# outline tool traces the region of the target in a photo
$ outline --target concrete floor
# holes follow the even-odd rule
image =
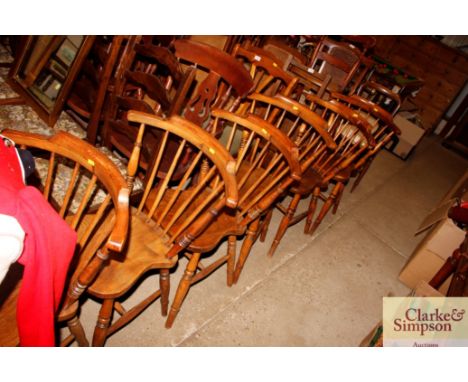
[[[346,190],[339,210],[336,215],[329,215],[314,236],[304,236],[302,222],[290,228],[273,258],[267,258],[266,253],[280,217],[279,213],[274,216],[266,242],[255,244],[238,284],[231,288],[225,286],[226,271],[224,266],[191,289],[172,329],[165,329],[158,300],[131,323],[108,339],[105,346],[356,346],[381,317],[382,297],[391,294],[398,296],[405,296],[409,291],[396,277],[422,236],[413,235],[420,222],[468,167],[468,161],[442,147],[437,139],[432,137],[424,139],[410,158],[405,162],[386,151],[381,152],[357,190],[352,195]],[[82,322],[91,336],[99,306],[89,299],[83,306]],[[158,277],[148,277],[128,300],[136,300],[158,285]],[[185,264],[173,276],[172,295]],[[218,251],[225,251],[225,245],[221,245]]]

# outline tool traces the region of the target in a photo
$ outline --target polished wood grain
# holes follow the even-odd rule
[[[209,123],[211,110],[216,108],[235,107],[246,95],[252,91],[254,85],[248,71],[233,57],[227,53],[212,46],[195,41],[184,39],[174,41],[175,54],[181,62],[197,70],[197,83],[190,96],[183,113],[183,117],[200,126],[205,126]]]
[[[332,93],[331,98],[343,103],[348,107],[354,110],[367,120],[372,126],[372,134],[375,141],[375,145],[373,149],[368,151],[366,155],[359,160],[354,167],[354,175],[356,179],[351,190],[352,191],[357,187],[369,168],[378,152],[389,142],[401,134],[399,128],[394,124],[392,115],[378,105],[369,100],[356,95],[348,96],[338,93]]]
[[[149,173],[147,182],[138,206],[131,209],[131,222],[128,243],[121,257],[110,260],[95,283],[88,289],[88,293],[103,301],[93,338],[93,346],[103,345],[107,337],[126,325],[159,297],[161,301],[161,313],[167,316],[166,327],[172,325],[192,284],[200,280],[226,262],[233,264],[233,252],[205,268],[199,263],[200,252],[212,249],[226,234],[218,235],[216,227],[236,227],[219,218],[223,214],[229,215],[231,209],[238,205],[238,191],[235,173],[235,161],[219,142],[209,133],[184,118],[174,116],[164,119],[151,114],[130,110],[127,115],[128,121],[139,127],[128,165],[129,187],[140,165],[141,145],[149,131],[158,130],[159,141],[156,147],[154,164]],[[151,271],[159,272],[160,286],[130,309],[123,306],[127,292]],[[170,271],[185,256],[190,259],[183,277],[179,284],[173,301],[169,309]],[[176,176],[176,169],[188,148],[192,154],[182,176]],[[168,155],[172,162],[162,173],[160,168]],[[119,315],[115,320],[109,320],[115,312]],[[107,216],[108,221],[112,221],[112,216]]]
[[[291,94],[296,84],[297,79],[282,69],[279,61],[274,59],[268,52],[258,48],[245,48],[238,44],[234,48],[232,54],[235,57],[240,59],[248,68],[255,85],[254,92],[272,96],[278,93],[287,96]]]

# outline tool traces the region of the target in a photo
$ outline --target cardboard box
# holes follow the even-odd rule
[[[444,297],[444,294],[430,286],[427,282],[423,281],[420,281],[416,287],[411,295],[417,297]]]
[[[394,123],[398,126],[401,131],[401,135],[399,136],[397,142],[390,141],[386,147],[392,152],[399,157],[403,159],[407,159],[411,153],[420,141],[425,133],[424,129],[409,121],[401,116],[397,114],[394,119]]]
[[[413,290],[421,280],[429,282],[446,261],[452,254],[455,249],[458,248],[465,238],[465,232],[456,225],[452,220],[448,218],[448,211],[450,207],[456,204],[457,200],[468,201],[468,193],[465,186],[468,186],[468,171],[444,197],[440,205],[429,214],[423,221],[417,231],[419,233],[431,228],[426,236],[417,247],[406,264],[403,268],[398,279]],[[442,286],[439,290],[445,294],[450,284],[451,276]]]

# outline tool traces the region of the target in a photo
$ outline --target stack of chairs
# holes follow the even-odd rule
[[[96,242],[91,251],[73,266],[70,290],[60,317],[68,321],[71,334],[61,342],[66,345],[75,340],[82,346],[89,345],[88,334],[82,329],[78,313],[82,295],[89,295],[102,302],[91,344],[103,346],[107,338],[130,322],[159,298],[167,329],[172,327],[192,286],[226,264],[226,283],[229,287],[239,282],[250,253],[258,238],[265,241],[273,213],[277,210],[283,215],[268,252],[269,257],[281,250],[281,242],[292,225],[305,219],[304,234],[313,234],[329,211],[336,212],[345,187],[355,177],[354,188],[360,182],[378,152],[399,133],[393,122],[393,116],[399,106],[398,99],[377,84],[367,81],[366,73],[361,73],[364,52],[327,38],[319,38],[312,55],[299,63],[293,57],[286,64],[275,56],[275,50],[255,46],[246,37],[241,44],[229,44],[229,53],[197,41],[175,38],[165,45],[157,39],[130,36],[118,58],[115,73],[102,115],[103,125],[99,142],[126,158],[125,182],[120,174],[111,169],[102,182],[110,192],[101,202],[67,213],[59,209],[66,220],[85,222],[85,238]],[[159,275],[159,286],[149,295],[132,307],[124,307],[129,291],[134,290],[149,273]],[[186,259],[185,271],[178,282],[174,298],[170,302],[171,274]],[[298,77],[294,65],[318,76],[319,87],[305,87],[306,79]],[[12,134],[17,143],[43,142],[41,138]],[[212,253],[222,241],[227,241],[226,253]],[[108,168],[113,166],[95,153],[90,146],[87,150]],[[298,212],[299,201],[310,198],[306,211]],[[76,197],[75,191],[66,191],[66,202]],[[77,177],[79,167],[71,166],[72,176]],[[91,176],[92,182],[100,180],[101,172]],[[96,219],[105,229],[95,231]],[[90,188],[83,194],[89,198],[94,189]],[[238,239],[242,239],[240,250],[236,248]],[[82,165],[84,159],[71,157]]]

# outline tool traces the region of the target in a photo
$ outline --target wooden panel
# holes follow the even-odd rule
[[[457,70],[464,72],[465,74],[468,73],[468,57],[465,55],[459,55],[453,60],[452,65],[452,67]]]
[[[459,92],[460,86],[446,81],[445,77],[433,75],[429,75],[426,80],[424,87],[429,89],[434,92],[440,92],[448,97],[453,98]]]
[[[389,54],[397,40],[397,36],[373,36],[376,37],[376,45],[374,48],[374,53],[379,56],[383,58],[389,58]]]
[[[406,35],[408,36],[398,36],[397,39],[398,42],[409,46],[412,47],[420,47],[421,44],[424,38],[424,36],[410,35]]]

